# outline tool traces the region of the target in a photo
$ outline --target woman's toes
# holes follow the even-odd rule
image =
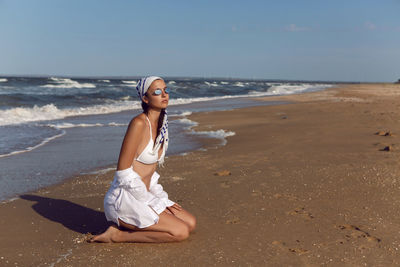
[[[119,230],[114,226],[110,226],[105,232],[99,235],[94,236],[87,241],[90,243],[96,243],[94,242],[102,243],[106,243],[115,242],[114,239],[117,234],[118,234]]]

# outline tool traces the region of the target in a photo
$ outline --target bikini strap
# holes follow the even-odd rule
[[[146,114],[146,118],[149,124],[150,130],[150,138],[152,141],[152,130],[150,121],[148,117],[147,116]]]

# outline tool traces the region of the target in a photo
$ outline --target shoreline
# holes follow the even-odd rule
[[[319,266],[323,264],[348,265],[381,264],[398,265],[400,261],[397,251],[400,247],[400,239],[392,233],[400,232],[397,224],[400,200],[398,194],[400,187],[398,159],[400,146],[396,134],[400,132],[398,124],[400,86],[361,84],[290,96],[268,97],[272,101],[278,100],[295,101],[289,105],[261,106],[225,111],[194,113],[186,118],[198,122],[195,131],[222,129],[235,132],[226,145],[214,150],[211,143],[207,151],[193,151],[184,156],[171,156],[166,163],[166,168],[160,169],[161,182],[171,198],[198,217],[198,227],[189,239],[180,243],[156,244],[85,244],[86,233],[100,231],[106,226],[102,208],[102,198],[112,179],[112,170],[104,173],[83,175],[23,196],[15,201],[0,205],[1,212],[0,225],[8,228],[1,246],[0,264],[56,266],[128,264],[146,265],[165,264],[183,266],[188,261],[198,265],[286,265]],[[394,132],[392,136],[375,135],[377,131]],[[393,151],[380,151],[385,145],[392,145]],[[214,175],[225,170],[231,175]]]
[[[4,202],[18,195],[37,190],[52,185],[59,184],[72,177],[111,166],[117,162],[120,146],[128,123],[132,117],[136,115],[135,112],[123,112],[106,115],[112,117],[111,121],[125,122],[126,126],[90,127],[74,127],[62,130],[64,135],[60,138],[54,138],[49,144],[37,146],[32,150],[2,158],[0,162],[3,179],[0,190],[0,202]],[[185,119],[187,115],[196,112],[233,109],[251,106],[280,104],[280,102],[263,102],[248,98],[242,99],[238,98],[227,102],[213,101],[207,104],[201,103],[196,103],[189,105],[181,105],[177,110],[175,106],[169,110],[171,115],[170,124],[170,132],[179,143],[174,144],[168,152],[167,156],[175,155],[202,148],[202,144],[207,138],[222,137],[217,135],[224,135],[224,131],[214,132],[193,133],[193,131],[184,131],[194,124],[189,120]],[[21,171],[19,166],[31,166]],[[81,120],[86,120],[84,116],[75,118]],[[14,177],[16,172],[18,176]]]

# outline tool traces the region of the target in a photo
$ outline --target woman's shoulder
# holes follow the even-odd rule
[[[146,124],[145,114],[143,113],[142,113],[132,118],[132,119],[129,124],[128,129],[128,131],[139,130],[141,130],[145,128]]]

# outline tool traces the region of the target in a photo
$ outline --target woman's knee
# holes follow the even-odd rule
[[[193,216],[189,216],[191,217],[187,220],[187,224],[189,227],[189,231],[192,232],[196,227],[196,218]]]
[[[186,239],[189,237],[189,233],[190,231],[189,226],[183,223],[174,227],[170,233],[172,234],[177,241],[181,241]]]

